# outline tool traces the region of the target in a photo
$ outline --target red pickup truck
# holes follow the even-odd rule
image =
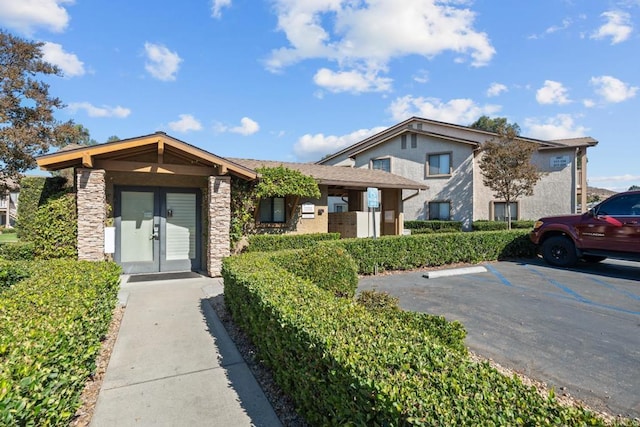
[[[531,241],[538,246],[540,252],[546,262],[552,265],[563,267],[570,267],[581,259],[587,262],[600,262],[608,257],[613,258],[640,261],[640,191],[629,191],[614,195],[592,208],[587,212],[581,215],[572,215],[549,217],[542,218],[536,222],[530,236]]]

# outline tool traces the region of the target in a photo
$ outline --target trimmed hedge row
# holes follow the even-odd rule
[[[114,264],[57,260],[34,262],[27,267],[30,276],[15,284],[0,294],[0,311],[2,318],[0,325],[0,425],[67,425],[80,404],[79,398],[88,377],[95,370],[95,359],[100,348],[102,338],[106,333],[117,299],[120,269]]]
[[[254,235],[248,236],[249,245],[246,251],[253,252],[278,251],[289,249],[300,249],[315,246],[319,241],[336,240],[340,239],[340,233],[315,233],[313,234],[282,234],[278,235],[266,234]]]
[[[275,380],[294,401],[299,411],[311,425],[589,425],[603,425],[602,421],[583,409],[561,407],[552,396],[543,397],[534,389],[524,385],[516,378],[505,377],[486,363],[479,364],[471,361],[463,345],[459,348],[448,343],[461,343],[461,338],[454,333],[464,330],[443,320],[435,322],[441,329],[433,328],[435,317],[402,311],[370,311],[350,300],[338,298],[273,263],[267,254],[254,253],[225,259],[223,265],[225,300],[234,318],[253,340],[261,357],[273,371]]]
[[[506,221],[498,221],[478,220],[473,222],[472,227],[473,231],[490,231],[507,230],[508,226]],[[532,229],[534,225],[535,221],[531,220],[512,220],[511,223],[511,229]]]
[[[424,230],[429,230],[433,231],[446,230],[462,231],[462,222],[460,221],[427,220],[408,220],[404,222],[404,228],[412,230],[412,234],[417,234]]]
[[[35,257],[35,245],[31,242],[16,241],[18,242],[8,242],[0,244],[0,257],[1,259],[14,261],[19,260],[33,260]]]
[[[469,233],[470,232],[427,234],[406,236],[386,236],[376,239],[343,239],[338,241],[322,242],[322,246],[339,247],[344,248],[356,262],[359,274],[373,274],[377,271],[394,270],[403,270],[457,263],[475,263],[483,261],[508,258],[531,257],[535,256],[537,250],[528,237],[528,233],[519,230],[511,231],[485,232]]]
[[[12,286],[23,279],[29,277],[31,274],[30,263],[20,262],[11,262],[3,260],[0,260],[0,293]]]
[[[332,293],[337,296],[350,298],[354,297],[358,283],[357,266],[349,254],[342,248],[325,247],[320,245],[312,248],[274,252],[270,253],[270,259],[278,265],[299,277],[306,279],[323,289]]]

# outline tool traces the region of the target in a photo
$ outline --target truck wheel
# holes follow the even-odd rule
[[[569,267],[573,265],[577,262],[577,256],[574,244],[569,238],[561,236],[553,236],[544,241],[542,245],[542,254],[545,261],[552,265],[562,267]]]

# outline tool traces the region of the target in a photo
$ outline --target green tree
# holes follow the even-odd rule
[[[502,117],[491,118],[489,116],[483,115],[468,127],[495,133],[500,134],[500,135],[510,133],[516,135],[520,135],[521,129],[517,123],[508,123],[507,119]]]
[[[61,100],[49,95],[49,85],[41,81],[39,77],[62,75],[61,69],[44,61],[41,49],[44,43],[28,41],[12,35],[0,29],[0,183],[10,179],[17,181],[22,173],[36,166],[35,157],[47,152],[51,146],[62,146],[68,141],[78,137],[79,130],[72,121],[61,123],[54,118],[54,110],[65,107]]]
[[[109,137],[106,142],[115,142],[120,140],[119,136],[113,135]]]
[[[640,186],[636,185],[633,185],[629,187],[628,191],[640,190]]]
[[[511,229],[511,216],[510,205],[523,196],[531,196],[535,185],[542,176],[542,174],[535,165],[531,163],[531,159],[537,148],[533,143],[518,139],[513,127],[507,127],[506,132],[501,132],[498,138],[486,141],[481,147],[482,155],[479,162],[479,166],[483,177],[483,183],[493,191],[495,197],[505,202],[508,228]]]

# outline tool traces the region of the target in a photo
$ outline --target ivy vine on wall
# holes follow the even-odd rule
[[[305,175],[298,171],[281,166],[275,167],[264,167],[255,169],[259,176],[258,180],[249,182],[233,176],[231,184],[231,226],[230,230],[231,246],[235,247],[242,237],[255,233],[255,213],[261,199],[272,197],[284,197],[289,196],[319,199],[321,195],[317,182],[313,177]]]

